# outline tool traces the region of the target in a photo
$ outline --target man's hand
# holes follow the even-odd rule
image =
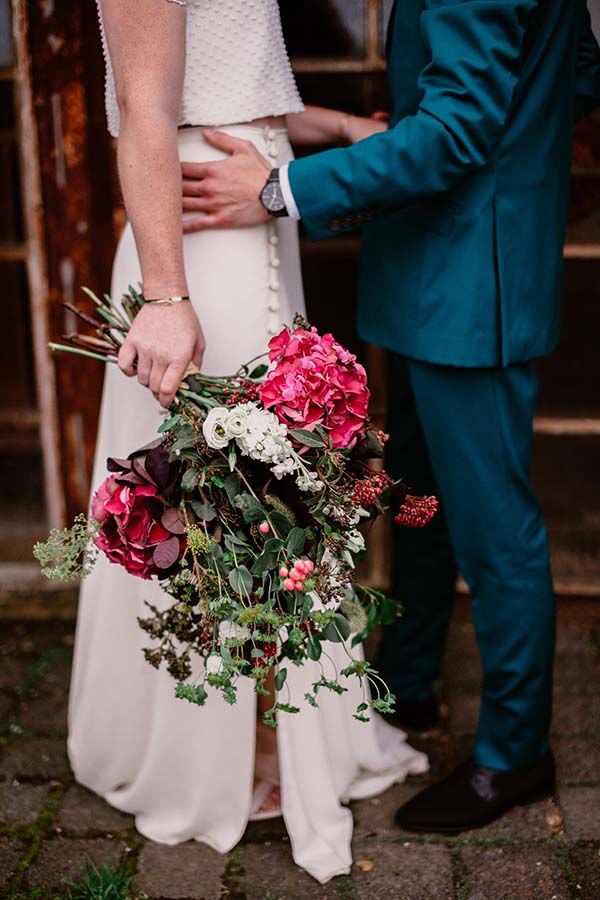
[[[184,301],[171,306],[146,304],[137,315],[119,352],[118,363],[122,371],[130,377],[136,375],[140,384],[148,387],[164,407],[169,407],[190,363],[201,366],[205,343],[201,326],[191,303]]]
[[[229,154],[229,158],[221,161],[204,163],[182,163],[183,187],[183,211],[200,213],[196,217],[184,222],[184,233],[191,233],[209,229],[253,226],[268,221],[269,215],[262,205],[259,198],[272,167],[251,142],[234,138],[222,132],[205,129],[203,133],[206,141],[213,147]]]

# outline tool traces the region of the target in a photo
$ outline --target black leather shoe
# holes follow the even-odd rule
[[[555,770],[553,754],[549,751],[535,765],[522,769],[504,772],[480,767],[471,759],[457,768],[452,774],[440,782],[424,790],[397,811],[395,819],[398,826],[409,831],[453,834],[487,825],[517,804],[523,805],[553,794],[555,783]]]
[[[431,730],[440,724],[440,711],[436,697],[432,696],[424,700],[416,700],[397,698],[395,702],[395,712],[385,719],[393,725],[409,732],[419,732]]]

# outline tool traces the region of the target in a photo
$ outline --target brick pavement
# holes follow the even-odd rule
[[[395,787],[382,796],[352,804],[355,818],[354,868],[352,874],[321,887],[293,865],[288,839],[281,821],[251,825],[240,846],[225,858],[195,842],[171,847],[149,843],[136,834],[132,818],[114,810],[72,781],[64,746],[72,631],[67,623],[4,625],[0,654],[0,896],[22,900],[51,900],[64,895],[64,878],[78,878],[88,861],[121,864],[134,877],[135,897],[156,900],[358,900],[594,900],[600,899],[600,658],[598,612],[594,608],[591,622],[561,616],[557,661],[557,683],[553,739],[559,767],[559,786],[554,799],[515,809],[491,826],[450,839],[402,834],[392,824],[393,811],[426,781],[423,777]],[[468,753],[477,719],[480,672],[471,625],[462,615],[451,628],[442,690],[445,714],[443,728],[420,739],[419,745],[430,753],[434,776],[443,774]]]

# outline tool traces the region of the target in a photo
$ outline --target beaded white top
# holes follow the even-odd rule
[[[247,122],[259,118],[303,111],[303,105],[297,89],[284,42],[277,0],[169,0],[185,7],[186,23],[186,61],[184,85],[179,121],[179,125],[223,125]],[[102,21],[101,0],[97,0],[106,66],[106,107],[109,133],[116,138],[119,132],[119,114],[112,68]]]

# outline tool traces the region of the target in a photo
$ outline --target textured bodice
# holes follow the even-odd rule
[[[295,82],[285,46],[277,0],[170,0],[184,6],[187,18],[186,31],[186,62],[184,86],[179,121],[180,125],[220,125],[246,122],[259,118],[303,111],[303,106]],[[97,0],[106,65],[106,106],[109,132],[116,137],[119,132],[119,114],[112,68],[102,21],[101,0]]]

